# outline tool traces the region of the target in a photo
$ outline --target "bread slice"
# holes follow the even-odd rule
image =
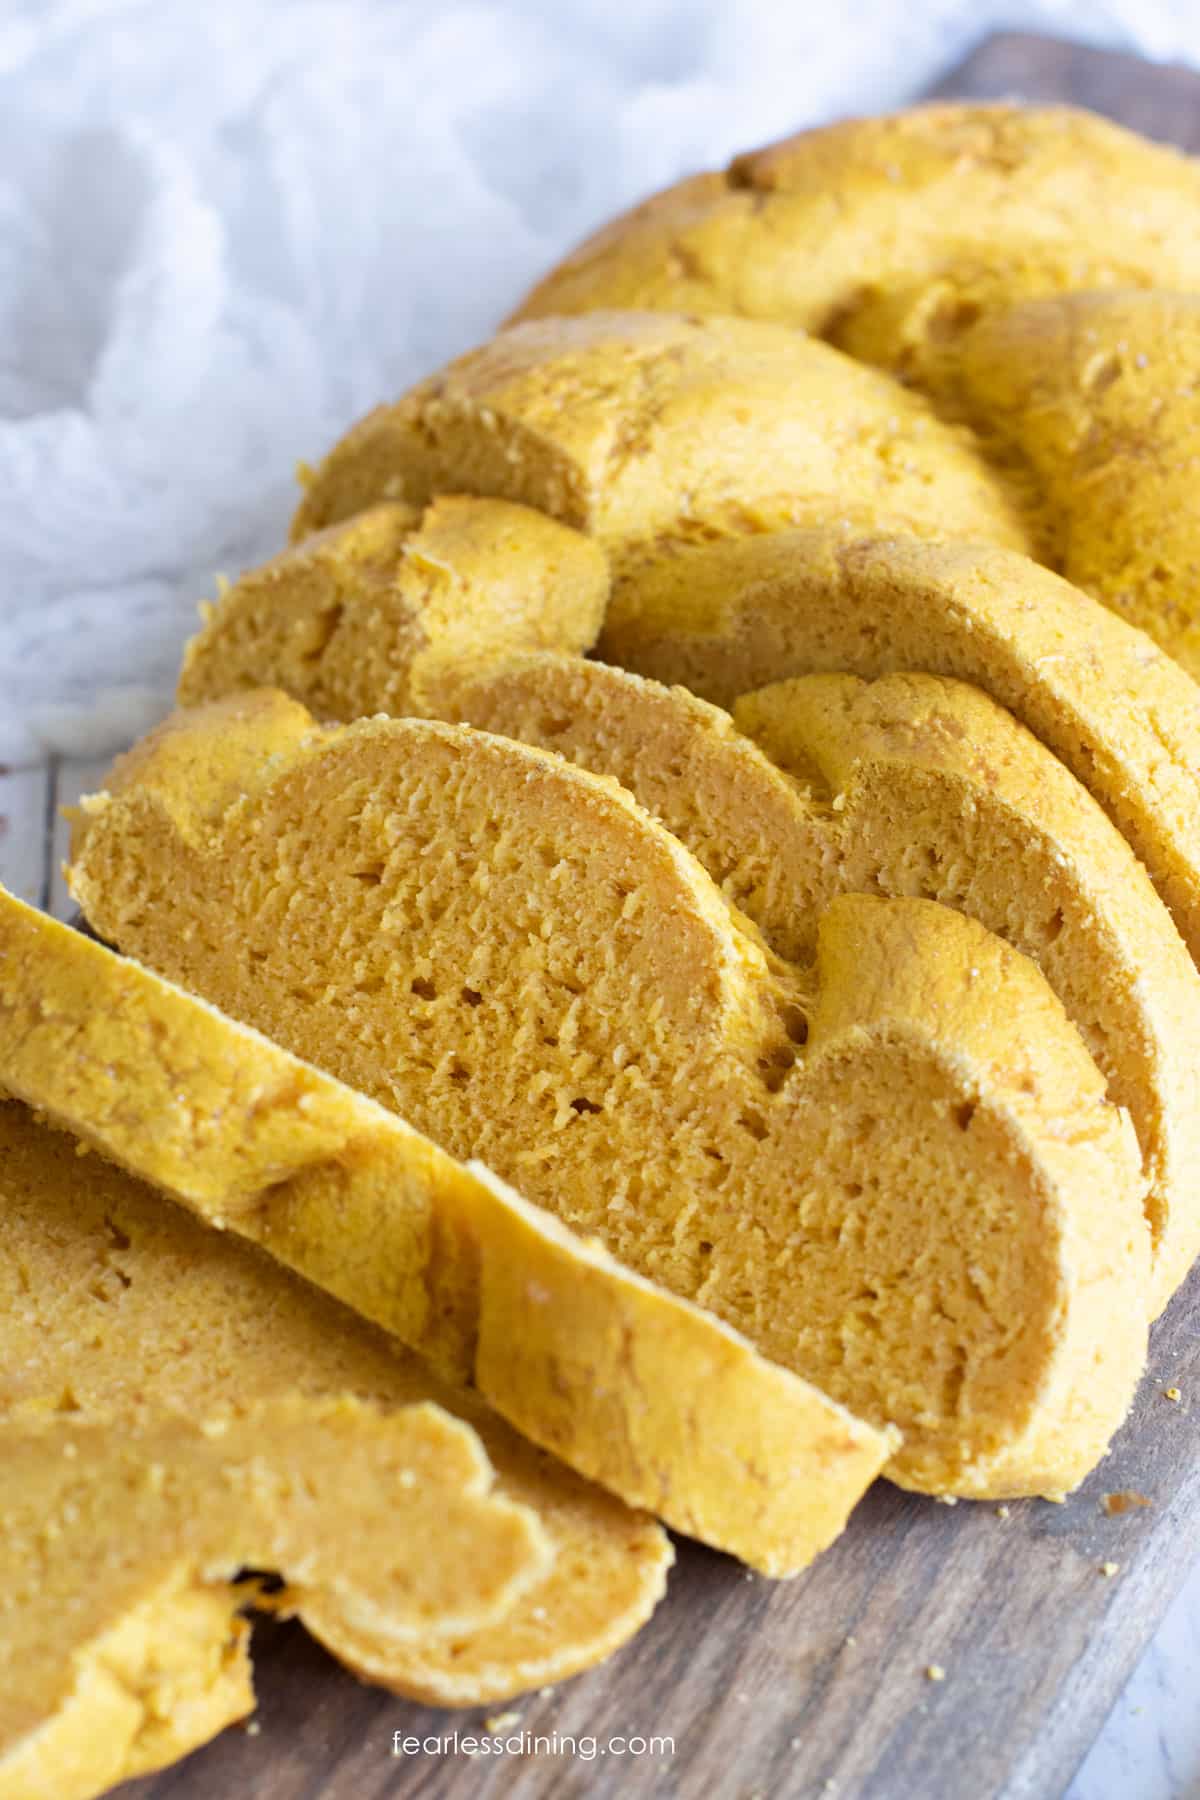
[[[1125,1410],[1143,1356],[1147,1249],[1136,1142],[1061,1008],[1035,967],[972,921],[927,901],[838,898],[820,923],[815,964],[801,973],[771,956],[689,853],[618,786],[542,751],[459,726],[379,719],[324,733],[280,694],[183,713],[123,762],[86,808],[70,878],[96,930],[412,1119],[454,1155],[477,1155],[572,1227],[592,1233],[640,1274],[710,1308],[771,1356],[878,1425],[897,1423],[907,1436],[890,1469],[912,1486],[963,1494],[1062,1493],[1090,1467]],[[543,1369],[515,1280],[507,1352]],[[663,1405],[657,1356],[638,1360],[638,1391]],[[221,757],[243,777],[238,796],[218,778]],[[590,1300],[571,1315],[572,1332],[593,1320]],[[583,1357],[567,1331],[562,1354]]]
[[[859,536],[830,526],[683,552],[659,560],[638,589],[611,607],[600,649],[606,659],[731,707],[739,695],[794,674],[843,670],[870,679],[892,672],[917,669],[969,680],[1011,711],[1089,790],[1140,856],[1196,961],[1200,950],[1200,688],[1147,637],[1083,593],[1024,558],[986,545],[934,544],[892,535]]]
[[[834,1538],[895,1442],[761,1356],[711,1316],[639,1279],[477,1170],[467,1169],[379,1108],[146,972],[6,897],[0,910],[0,1001],[13,1027],[0,1047],[0,1082],[207,1217],[248,1237],[476,1387],[512,1423],[631,1502],[658,1510],[671,1523],[776,1575],[792,1573]]]
[[[979,689],[938,676],[892,675],[870,685],[851,675],[816,675],[779,683],[740,700],[734,719],[681,688],[670,689],[619,669],[554,653],[530,653],[467,668],[443,687],[442,716],[557,751],[585,767],[613,776],[686,845],[782,957],[811,962],[817,919],[839,892],[923,896],[966,911],[1039,964],[1108,1081],[1110,1096],[1130,1112],[1141,1144],[1154,1249],[1153,1307],[1164,1305],[1200,1250],[1200,977],[1139,861],[1090,796],[1046,748]]]
[[[15,1621],[0,1607],[5,1694],[0,1697],[0,1791],[7,1800],[88,1800],[116,1785],[170,1765],[255,1710],[247,1643],[250,1628],[243,1612],[256,1598],[257,1583],[192,1579],[186,1569],[168,1569],[153,1588],[133,1591],[122,1610],[109,1586],[101,1598],[119,1606],[106,1612],[89,1603],[87,1624],[96,1623],[100,1634],[90,1642],[71,1642],[71,1611],[51,1614],[48,1624],[37,1598]],[[61,1657],[74,1684],[63,1693]],[[77,1452],[75,1436],[64,1431],[60,1436]]]
[[[1115,286],[1200,288],[1200,249],[1193,223],[1200,204],[1200,168],[1189,158],[1083,110],[966,101],[927,105],[889,116],[841,121],[736,157],[726,170],[688,178],[603,227],[539,282],[514,316],[519,320],[617,307],[773,319],[826,336],[859,356],[913,376],[925,357],[982,313],[1026,296]]]
[[[292,532],[297,539],[390,497],[418,507],[442,492],[489,494],[524,503],[590,535],[613,556],[616,582],[635,581],[637,568],[665,537],[692,541],[778,529],[829,506],[862,520],[899,519],[924,532],[975,536],[1025,548],[1029,538],[1016,504],[965,433],[940,424],[927,403],[825,346],[779,326],[727,319],[698,320],[653,314],[607,313],[573,321],[551,320],[515,328],[461,357],[392,405],[378,408],[351,429],[312,475]]]
[[[233,1235],[209,1229],[156,1192],[95,1155],[83,1156],[72,1137],[37,1123],[23,1104],[0,1102],[0,1306],[5,1354],[0,1369],[0,1432],[12,1421],[104,1418],[132,1433],[172,1414],[209,1420],[299,1395],[315,1403],[350,1395],[388,1413],[432,1405],[475,1433],[496,1473],[495,1495],[536,1517],[554,1560],[493,1625],[407,1640],[367,1628],[315,1588],[293,1594],[307,1628],[366,1678],[433,1705],[462,1706],[502,1700],[589,1667],[627,1640],[648,1617],[662,1594],[673,1551],[661,1527],[588,1483],[514,1433],[474,1393],[442,1379],[408,1350]],[[200,1623],[211,1613],[216,1644],[225,1645],[230,1618],[244,1597],[214,1592],[208,1607],[190,1590],[183,1599]],[[249,1706],[248,1663],[242,1650],[227,1665],[239,1714]]]
[[[279,683],[300,694],[321,717],[334,718],[373,710],[420,711],[423,685],[465,654],[539,647],[584,651],[594,643],[603,619],[609,584],[607,558],[592,541],[540,513],[503,501],[443,495],[422,512],[398,502],[384,502],[246,574],[209,609],[203,629],[186,650],[179,688],[180,701],[191,703],[242,687]]]
[[[251,1708],[239,1611],[250,1596],[236,1581],[243,1568],[277,1572],[293,1584],[292,1602],[303,1612],[308,1597],[370,1636],[413,1642],[481,1628],[499,1618],[550,1562],[551,1548],[533,1513],[491,1492],[491,1468],[472,1429],[428,1402],[384,1412],[361,1400],[290,1397],[263,1402],[209,1421],[161,1416],[149,1423],[70,1418],[0,1426],[0,1783],[9,1795],[91,1796],[125,1777],[163,1766]]]
[[[1200,533],[1193,504],[1200,435],[1196,396],[1200,383],[1200,296],[1155,290],[1072,294],[1030,302],[985,316],[942,349],[926,379],[943,403],[970,421],[1023,469],[1045,517],[1046,557],[1065,577],[1147,632],[1194,676],[1200,673]]]

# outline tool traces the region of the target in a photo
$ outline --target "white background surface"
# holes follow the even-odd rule
[[[1200,2],[1119,0],[1092,6],[961,0],[859,0],[850,8],[788,0],[641,0],[635,9],[600,0],[497,4],[228,0],[0,0],[0,763],[35,763],[51,751],[93,757],[126,740],[162,710],[196,603],[227,572],[278,548],[292,504],[294,461],[318,454],[357,413],[487,332],[544,265],[610,211],[685,171],[809,122],[900,103],[921,90],[991,27],[1034,27],[1200,65]],[[1071,1800],[1193,1800],[1200,1792],[1200,1573],[1185,1588],[1071,1791]],[[44,772],[0,776],[0,879],[38,897]]]

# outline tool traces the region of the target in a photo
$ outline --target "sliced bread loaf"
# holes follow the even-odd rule
[[[730,900],[759,926],[773,948],[790,960],[812,960],[816,923],[832,897],[843,892],[923,896],[964,910],[1038,962],[1138,1132],[1148,1184],[1147,1213],[1154,1239],[1153,1307],[1164,1305],[1200,1250],[1200,975],[1138,860],[1090,795],[1044,746],[979,689],[942,677],[897,674],[868,685],[852,675],[817,675],[780,683],[738,701],[735,730],[727,715],[687,692],[580,658],[533,653],[496,663],[470,666],[442,687],[442,716],[554,750],[621,783],[696,855]]]
[[[409,1643],[485,1627],[499,1619],[550,1564],[552,1549],[533,1512],[493,1493],[491,1468],[472,1428],[428,1402],[384,1412],[357,1398],[319,1400],[294,1394],[208,1420],[161,1416],[147,1423],[61,1417],[0,1427],[0,1783],[7,1794],[84,1800],[119,1780],[168,1763],[252,1708],[239,1612],[255,1592],[235,1585],[244,1568],[275,1572],[293,1585],[289,1604],[342,1614],[366,1636]]]
[[[774,324],[642,314],[607,313],[515,327],[453,362],[393,405],[377,408],[350,431],[311,476],[293,531],[298,538],[390,497],[420,507],[439,492],[489,494],[526,504],[593,536],[613,557],[615,581],[634,581],[639,565],[665,537],[693,541],[778,529],[828,507],[860,520],[898,519],[921,531],[979,537],[1024,548],[1029,540],[1018,509],[967,433],[940,424],[927,403],[828,347]]]
[[[0,1316],[5,1353],[0,1371],[0,1421],[103,1417],[134,1430],[168,1414],[209,1420],[298,1394],[323,1402],[347,1393],[388,1411],[431,1403],[476,1432],[496,1473],[496,1493],[535,1514],[554,1561],[493,1626],[407,1641],[364,1628],[314,1588],[304,1593],[301,1613],[307,1628],[367,1678],[434,1705],[469,1705],[504,1699],[587,1668],[624,1642],[647,1618],[662,1593],[673,1552],[661,1528],[585,1481],[511,1431],[474,1393],[443,1380],[402,1346],[227,1232],[215,1232],[97,1155],[83,1157],[72,1137],[37,1123],[23,1105],[0,1102]]]
[[[908,536],[857,536],[832,527],[785,533],[662,557],[639,587],[611,608],[601,646],[607,659],[731,707],[741,694],[798,673],[844,671],[870,679],[895,671],[918,670],[960,677],[978,686],[1012,712],[1087,787],[1140,857],[1195,958],[1200,954],[1200,687],[1151,640],[1085,594],[1027,560],[991,546],[925,543]]]
[[[593,645],[602,624],[609,586],[607,558],[590,539],[529,508],[501,501],[442,496],[422,512],[398,502],[383,502],[249,572],[220,597],[186,651],[179,686],[179,699],[188,704],[235,688],[277,683],[302,696],[319,717],[336,718],[377,710],[420,711],[423,685],[467,654],[541,647],[583,651]]]
[[[756,1353],[713,1317],[631,1274],[478,1169],[467,1169],[377,1106],[143,970],[4,895],[0,900],[0,1001],[10,1026],[0,1044],[0,1083],[217,1223],[245,1235],[478,1388],[513,1424],[625,1498],[660,1511],[671,1523],[776,1575],[793,1573],[835,1537],[896,1441]]]
[[[815,964],[801,973],[772,956],[687,851],[618,786],[542,751],[458,726],[383,719],[322,733],[303,710],[279,695],[217,704],[178,717],[114,770],[108,790],[85,803],[70,881],[96,930],[410,1118],[454,1155],[477,1155],[570,1225],[592,1233],[640,1274],[709,1307],[773,1358],[878,1425],[897,1423],[907,1436],[890,1469],[915,1487],[972,1495],[1065,1491],[1091,1466],[1129,1403],[1145,1340],[1147,1246],[1136,1141],[1036,967],[967,918],[925,900],[836,899],[819,924]],[[242,774],[239,792],[220,778],[221,757]],[[529,1329],[523,1316],[509,1331],[511,1356]]]

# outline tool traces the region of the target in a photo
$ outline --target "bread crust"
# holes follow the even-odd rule
[[[494,495],[532,507],[593,537],[611,556],[616,586],[637,581],[639,566],[666,541],[698,541],[780,529],[830,509],[865,523],[888,518],[920,532],[983,537],[1022,549],[1031,541],[1019,501],[967,432],[941,423],[927,402],[828,346],[776,324],[724,318],[693,318],[643,311],[535,321],[501,333],[358,422],[312,473],[292,528],[295,542],[388,497],[419,507],[440,491]]]
[[[518,321],[618,307],[769,320],[811,332],[932,398],[941,416],[973,431],[979,452],[1022,504],[1030,553],[1146,631],[1193,674],[1200,672],[1200,551],[1192,506],[1197,448],[1194,395],[1200,375],[1200,255],[1194,221],[1200,202],[1200,163],[1083,110],[967,102],[925,106],[877,118],[846,120],[737,157],[726,171],[688,179],[604,227],[540,282],[513,317]]]
[[[1026,559],[985,544],[930,544],[891,534],[862,535],[829,526],[682,553],[659,561],[633,597],[611,609],[600,649],[605,658],[730,707],[740,694],[795,674],[842,671],[868,678],[915,669],[971,681],[1012,712],[1089,790],[1141,859],[1195,959],[1200,957],[1200,688],[1148,638],[1084,594]]]
[[[982,313],[1035,295],[1118,286],[1200,288],[1200,258],[1193,221],[1200,201],[1200,172],[1192,159],[1082,109],[952,101],[820,127],[736,157],[726,170],[688,178],[604,226],[540,281],[513,315],[515,321],[619,306],[774,319],[827,337],[861,358],[910,373],[914,339],[943,338]]]

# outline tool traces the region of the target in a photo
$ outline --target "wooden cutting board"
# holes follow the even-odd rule
[[[511,1733],[578,1738],[586,1754],[392,1755],[393,1737],[481,1731],[483,1714],[439,1714],[357,1684],[295,1626],[259,1625],[254,1636],[260,1710],[253,1733],[235,1728],[180,1766],[121,1790],[130,1799],[372,1800],[377,1796],[673,1796],[837,1796],[839,1800],[978,1800],[1060,1796],[1189,1566],[1200,1499],[1200,1272],[1154,1333],[1150,1369],[1134,1412],[1100,1471],[1067,1505],[940,1506],[877,1484],[837,1546],[795,1583],[772,1585],[691,1544],[682,1544],[669,1596],[643,1634],[606,1667],[516,1705]],[[1191,149],[1200,148],[1200,76],[1023,35],[990,39],[935,91],[947,95],[1076,101]],[[639,1758],[605,1750],[615,1735],[672,1740]],[[1128,1489],[1150,1497],[1150,1506],[1108,1517],[1101,1496]]]

